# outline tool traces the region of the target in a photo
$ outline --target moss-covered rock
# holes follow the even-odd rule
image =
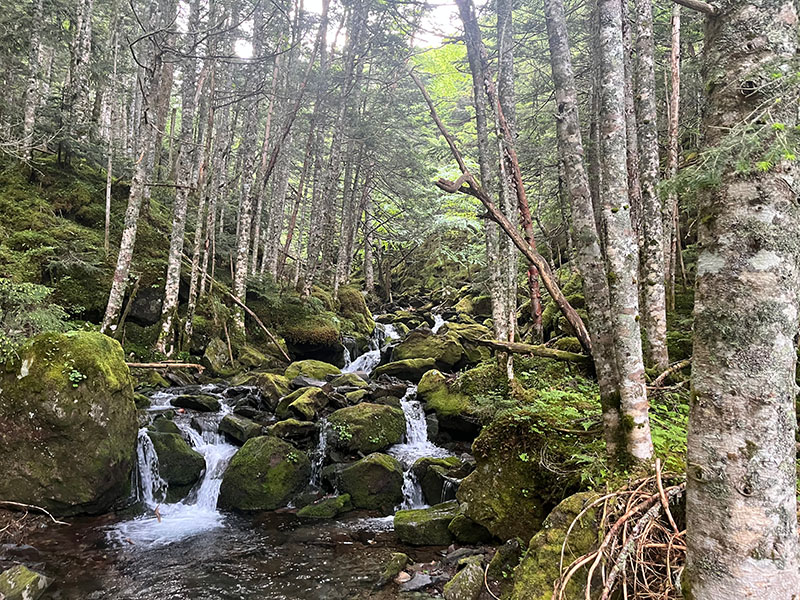
[[[421,509],[399,510],[394,517],[394,527],[396,535],[402,542],[414,545],[447,545],[452,542],[453,537],[449,529],[450,522],[457,516],[459,509],[458,501],[450,501]]]
[[[248,418],[233,414],[228,414],[223,418],[218,427],[219,433],[223,434],[228,438],[233,440],[239,444],[243,444],[251,438],[258,437],[261,433],[262,426]]]
[[[302,389],[306,390],[287,406],[288,414],[300,420],[312,421],[316,419],[320,411],[328,405],[329,400],[329,396],[322,388],[311,387]]]
[[[282,331],[290,353],[296,356],[305,357],[338,364],[343,364],[343,357],[344,347],[341,341],[341,322],[337,316],[330,312],[325,311],[317,313],[311,313],[301,319],[293,320],[284,326]]]
[[[201,360],[201,364],[207,368],[213,375],[220,376],[227,376],[231,374],[233,369],[230,359],[230,354],[227,344],[221,339],[217,337],[213,337],[209,342],[204,351]]]
[[[287,419],[278,422],[268,427],[267,430],[269,434],[292,441],[302,440],[310,438],[316,435],[317,429],[317,425],[309,421],[302,421],[295,419]]]
[[[478,544],[490,542],[492,538],[491,533],[484,527],[463,514],[458,514],[453,519],[448,526],[449,531],[457,542],[464,544]]]
[[[156,431],[148,431],[147,434],[151,441],[158,457],[159,469],[159,474],[168,484],[167,500],[171,502],[177,501],[183,498],[200,478],[205,467],[205,461],[202,455],[192,449],[186,441],[177,433],[168,433]]]
[[[393,349],[393,360],[398,361],[412,359],[418,359],[433,358],[439,368],[453,368],[462,361],[464,350],[456,334],[450,333],[435,335],[426,330],[414,330],[399,344]]]
[[[45,592],[51,584],[51,580],[40,574],[29,569],[23,565],[18,565],[0,573],[0,598],[7,600],[38,600]]]
[[[349,511],[353,508],[349,494],[342,494],[337,496],[325,498],[317,502],[308,505],[300,509],[296,515],[303,518],[324,519],[331,519],[345,512]]]
[[[513,538],[500,546],[490,560],[486,573],[489,580],[497,582],[500,587],[500,594],[502,598],[508,598],[513,587],[514,582],[513,578],[515,569],[519,564],[526,548],[525,543],[519,538]]]
[[[545,519],[541,529],[530,541],[528,548],[514,574],[514,584],[510,600],[552,600],[554,583],[560,576],[561,555],[567,531],[584,508],[598,497],[593,492],[582,492],[562,500]],[[598,510],[592,507],[572,527],[566,547],[566,557],[581,556],[589,552],[597,543],[597,524]],[[564,594],[564,598],[584,598],[588,567],[584,566],[576,572],[568,584]]]
[[[247,385],[257,387],[270,410],[275,410],[279,400],[290,392],[289,379],[282,375],[265,372],[252,372],[245,375],[238,376],[231,381],[235,385]]]
[[[419,383],[417,392],[418,396],[425,404],[426,412],[435,412],[440,430],[460,439],[473,439],[480,430],[480,423],[476,415],[468,395],[450,389],[446,378],[440,371],[432,370],[425,373]]]
[[[391,554],[391,555],[384,564],[384,567],[375,585],[377,589],[384,587],[389,583],[394,580],[400,572],[411,562],[407,554],[396,552]]]
[[[375,323],[367,305],[364,296],[361,291],[353,287],[346,286],[340,288],[338,292],[339,308],[339,315],[353,324],[352,333],[360,333],[367,336],[371,335],[375,327]]]
[[[171,403],[174,407],[194,410],[200,412],[218,412],[221,407],[220,401],[216,397],[206,394],[184,394],[172,399]]]
[[[273,436],[263,436],[249,439],[232,459],[223,476],[218,503],[219,508],[246,511],[273,510],[284,506],[308,483],[311,471],[310,462],[306,454],[287,442]]]
[[[403,472],[401,464],[391,456],[379,453],[373,453],[358,461],[341,469],[336,476],[336,485],[341,492],[349,494],[355,507],[381,511],[385,514],[390,514],[393,510],[403,499],[402,487],[403,481]]]
[[[329,433],[329,442],[333,447],[353,453],[360,452],[364,454],[382,451],[401,441],[406,431],[406,423],[403,411],[391,406],[368,403],[363,403],[340,409],[334,412],[328,417]]]
[[[436,360],[432,358],[416,358],[418,359],[397,360],[377,367],[373,373],[375,377],[382,375],[387,375],[409,380],[414,381],[419,381],[426,372],[436,368]]]
[[[134,393],[134,402],[137,409],[145,409],[150,407],[151,403],[150,398],[144,395],[139,393]]]
[[[356,404],[366,399],[369,395],[369,391],[364,389],[361,389],[348,392],[345,394],[348,404]]]
[[[463,466],[461,461],[456,457],[437,458],[429,457],[424,457],[417,460],[411,468],[422,489],[425,500],[431,505],[454,499],[458,484],[457,476],[465,476],[459,472]]]
[[[446,600],[479,600],[484,586],[484,572],[481,566],[475,562],[470,562],[462,569],[444,586],[443,595]]]
[[[355,373],[344,373],[331,381],[331,385],[336,388],[341,387],[354,387],[362,389],[368,388],[369,384],[361,377]]]
[[[169,418],[165,414],[157,415],[149,429],[152,431],[163,433],[171,433],[180,435],[180,430],[176,423]]]
[[[554,430],[541,415],[525,410],[502,415],[487,426],[473,444],[473,453],[477,462],[475,470],[461,482],[457,495],[466,515],[489,530],[494,535],[504,540],[519,536],[528,537],[537,531],[553,505],[565,496],[576,491],[580,481],[575,473],[560,474],[552,469],[544,462],[561,465],[568,463],[574,453],[580,450],[575,438]]]
[[[103,334],[89,332],[72,332],[64,334],[44,334],[33,339],[18,351],[18,357],[0,366],[0,474],[0,499],[41,506],[58,515],[104,512],[116,500],[127,493],[138,428],[132,380],[119,343]]]
[[[340,375],[342,370],[332,364],[317,360],[309,359],[307,360],[297,361],[288,366],[284,374],[286,379],[290,381],[296,377],[303,376],[317,380],[325,380],[328,375]]]

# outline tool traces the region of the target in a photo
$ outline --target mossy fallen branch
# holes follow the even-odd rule
[[[141,363],[137,362],[126,362],[126,365],[130,368],[161,369],[160,368],[168,369],[183,368],[195,368],[201,373],[205,370],[205,366],[194,363],[182,363],[170,361],[166,361],[164,362]]]
[[[516,342],[508,342],[491,339],[476,339],[471,342],[477,345],[485,346],[497,351],[502,351],[514,354],[521,354],[532,355],[562,361],[582,364],[591,365],[592,361],[591,357],[586,355],[553,348],[542,345],[533,345]]]

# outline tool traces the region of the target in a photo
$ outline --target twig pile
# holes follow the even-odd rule
[[[586,577],[585,600],[608,600],[613,596],[628,600],[669,600],[679,598],[680,576],[685,560],[685,530],[678,526],[669,504],[675,504],[684,495],[685,483],[680,476],[670,473],[662,473],[660,463],[656,462],[656,475],[634,481],[623,488],[602,496],[584,508],[569,527],[562,549],[559,579],[555,583],[553,600],[579,600],[565,595],[568,583],[581,571],[580,577]],[[596,549],[564,566],[564,555],[570,533],[580,519],[590,510],[601,506],[599,529],[602,538]]]

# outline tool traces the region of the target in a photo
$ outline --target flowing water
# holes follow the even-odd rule
[[[434,325],[431,329],[432,334],[436,334],[446,322],[441,314],[433,314]]]
[[[341,372],[348,373],[364,372],[368,374],[372,372],[380,363],[383,349],[393,341],[397,341],[400,337],[397,331],[393,325],[385,325],[377,322],[375,329],[371,337],[367,351],[353,360],[350,357],[349,352],[345,348],[346,360]]]

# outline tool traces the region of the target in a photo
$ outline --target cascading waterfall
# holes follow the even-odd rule
[[[145,428],[140,429],[137,444],[137,499],[142,501],[149,509],[148,514],[117,524],[110,533],[111,539],[148,547],[166,545],[221,526],[224,518],[216,509],[223,474],[228,463],[237,450],[236,446],[229,444],[217,430],[219,423],[231,410],[224,402],[222,397],[218,396],[221,402],[221,410],[217,413],[196,418],[192,421],[202,429],[198,432],[190,424],[188,415],[175,421],[184,438],[205,460],[205,471],[199,483],[183,501],[165,504],[167,485],[159,474],[157,455]],[[171,390],[167,392],[161,392],[155,400],[159,405],[150,409],[153,413],[169,406],[169,399],[182,391]]]
[[[416,398],[417,386],[410,385],[401,401],[401,406],[406,419],[406,432],[405,441],[390,448],[388,452],[400,461],[404,468],[403,485],[403,501],[399,509],[420,508],[426,506],[421,487],[411,468],[417,459],[425,457],[446,457],[451,455],[448,451],[435,445],[428,439],[427,424],[424,411],[421,404]]]
[[[342,372],[346,373],[363,372],[370,373],[379,365],[381,358],[381,351],[387,338],[387,334],[390,327],[395,338],[397,333],[394,327],[377,323],[369,342],[368,351],[358,357],[350,362],[346,361],[346,365],[342,368]]]
[[[310,483],[312,487],[320,488],[322,480],[322,471],[327,452],[327,442],[329,427],[328,423],[326,419],[322,419],[319,426],[320,431],[318,443],[312,456],[311,475]]]

